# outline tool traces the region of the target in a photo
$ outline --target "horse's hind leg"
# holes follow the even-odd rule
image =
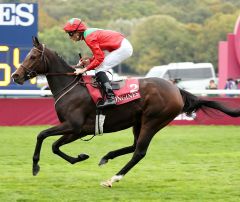
[[[121,180],[125,174],[131,170],[146,154],[148,147],[151,141],[153,136],[162,128],[166,126],[172,119],[167,119],[169,120],[165,120],[162,124],[160,120],[152,120],[147,123],[148,124],[142,125],[138,140],[137,141],[136,148],[132,157],[130,161],[114,176],[111,179],[101,183],[102,187],[103,186],[111,187],[113,183]]]
[[[59,147],[72,142],[78,139],[79,139],[79,135],[72,134],[70,135],[65,135],[61,137],[56,141],[53,143],[52,148],[53,153],[57,154],[65,160],[72,164],[74,164],[81,161],[85,160],[89,158],[89,156],[85,154],[81,154],[76,158],[70,156],[62,152],[59,148]]]
[[[113,159],[119,156],[131,153],[135,151],[136,145],[137,140],[139,136],[141,126],[139,122],[137,125],[136,123],[133,127],[134,141],[133,145],[116,150],[112,151],[111,151],[108,153],[103,157],[102,158],[99,163],[99,166],[103,165],[107,163],[109,159]]]
[[[32,171],[34,176],[37,175],[40,169],[40,167],[38,164],[38,163],[40,159],[40,155],[42,144],[44,139],[50,136],[53,136],[65,134],[71,134],[73,131],[69,127],[67,123],[63,123],[57,126],[52,127],[41,132],[40,133],[37,138],[37,140],[33,157],[33,166]]]

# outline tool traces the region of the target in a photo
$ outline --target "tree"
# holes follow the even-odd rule
[[[108,23],[107,28],[109,28],[109,29],[117,31],[124,34],[126,37],[130,36],[133,30],[136,25],[137,24],[142,20],[140,19],[136,19],[128,20],[122,19],[118,19],[113,21],[113,20]]]
[[[133,68],[140,73],[144,73],[148,70],[155,65],[160,65],[167,64],[172,62],[193,61],[193,41],[194,37],[184,24],[180,23],[175,19],[169,16],[158,15],[146,18],[140,23],[136,26],[131,36],[131,41],[133,45],[134,49],[134,54],[129,62],[132,68]]]
[[[43,32],[39,33],[39,37],[41,42],[46,44],[48,48],[49,48],[56,51],[60,55],[64,58],[65,61],[72,65],[77,63],[79,59],[78,53],[81,52],[83,56],[89,52],[89,50],[86,46],[84,42],[81,42],[75,43],[69,39],[68,35],[62,30],[61,31],[61,27],[56,26],[52,28],[44,30]]]
[[[225,14],[219,13],[215,15],[209,19],[205,22],[201,31],[196,40],[197,44],[196,53],[195,57],[198,62],[212,62],[217,70],[218,58],[218,45],[219,41],[226,40],[227,33],[233,33],[235,23],[237,19],[239,12],[234,13],[236,14]]]
[[[39,21],[39,30],[40,32],[44,30],[45,29],[50,28],[54,26],[59,24],[58,21],[53,18],[46,13],[43,9],[39,8],[39,19],[42,19],[40,20]]]

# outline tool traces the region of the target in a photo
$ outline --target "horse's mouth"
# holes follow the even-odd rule
[[[23,85],[25,80],[24,77],[20,77],[18,74],[14,74],[11,76],[14,82],[20,85]]]

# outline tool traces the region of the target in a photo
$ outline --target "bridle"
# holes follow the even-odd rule
[[[37,76],[37,75],[41,75],[44,74],[46,76],[58,76],[65,75],[72,76],[77,75],[73,72],[72,72],[58,73],[60,72],[54,73],[44,73],[40,74],[34,69],[37,67],[35,67],[32,69],[30,69],[22,64],[19,66],[22,67],[27,73],[27,78],[30,79],[31,79]],[[33,47],[33,49],[34,49],[41,53],[40,60],[41,61],[43,61],[43,70],[44,68],[43,72],[47,72],[47,65],[45,55],[44,56],[45,50],[45,44],[42,44],[43,49],[41,50],[36,47]]]
[[[64,87],[57,92],[52,96],[55,98],[55,107],[57,103],[65,94],[66,94],[74,88],[74,87],[79,84],[83,85],[87,84],[81,79],[82,77],[81,75],[77,75],[73,72],[66,72],[60,73],[62,72],[51,73],[47,73],[48,69],[47,67],[47,63],[45,55],[45,46],[46,45],[42,44],[43,49],[41,51],[39,48],[35,47],[32,47],[36,50],[41,53],[40,62],[43,62],[43,73],[39,73],[35,70],[35,66],[33,69],[30,69],[22,64],[19,66],[21,67],[27,72],[27,76],[30,80],[38,75],[53,76],[60,76],[64,75],[71,76],[75,76],[73,80],[70,82]]]
[[[19,66],[22,67],[27,73],[27,78],[30,79],[31,79],[37,76],[38,74],[35,70],[35,68],[31,69],[30,69],[22,64]],[[43,50],[38,49],[38,48],[35,47],[33,48],[41,53],[40,61],[42,61],[43,59],[44,63],[44,69],[46,68],[44,54],[45,49],[45,45],[43,44],[42,43],[43,49]]]
[[[43,49],[42,50],[36,47],[33,47],[33,50],[34,49],[41,53],[40,59],[39,57],[40,62],[43,62],[43,73],[39,73],[34,69],[37,67],[30,69],[22,64],[19,66],[21,67],[26,71],[28,80],[29,79],[31,79],[37,76],[37,75],[54,76],[60,76],[64,75],[71,76],[75,76],[75,78],[68,84],[62,89],[57,92],[53,95],[56,100],[55,106],[56,104],[62,96],[66,94],[67,91],[68,93],[70,88],[70,91],[73,87],[71,86],[75,86],[74,87],[79,83],[85,83],[80,81],[79,80],[80,76],[78,76],[73,72],[65,72],[47,73],[47,71],[48,71],[46,58],[45,55],[45,44],[42,44]]]

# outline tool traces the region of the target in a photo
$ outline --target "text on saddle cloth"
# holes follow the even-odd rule
[[[129,78],[131,79],[126,79],[125,82],[121,82],[120,84],[120,88],[116,90],[116,83],[113,88],[117,105],[125,104],[125,103],[141,98],[141,96],[139,90],[139,80],[134,78]],[[93,100],[96,105],[101,99],[102,101],[102,95],[99,89],[93,86],[92,87],[93,79],[92,81],[92,76],[83,76],[83,79],[86,84],[87,89]]]

